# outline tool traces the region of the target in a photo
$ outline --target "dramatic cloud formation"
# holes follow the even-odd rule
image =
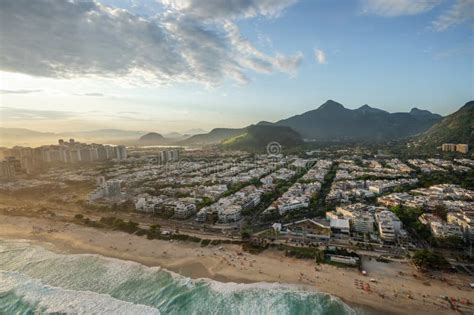
[[[163,12],[149,19],[135,15],[126,10],[106,6],[97,2],[54,0],[5,0],[0,3],[0,35],[2,42],[0,53],[0,70],[23,73],[36,76],[58,78],[91,77],[129,77],[148,83],[169,84],[175,82],[198,82],[208,85],[218,84],[229,78],[241,83],[249,82],[245,72],[272,73],[276,71],[294,74],[301,62],[302,54],[298,52],[291,56],[277,54],[270,56],[260,51],[240,35],[238,27],[233,23],[233,19],[260,16],[274,17],[295,1],[261,1],[241,0],[227,1],[163,0]]]
[[[407,15],[414,15],[431,10],[441,2],[440,0],[362,0],[362,12],[365,14],[384,16],[391,17]]]
[[[438,19],[433,22],[433,25],[436,30],[441,31],[445,30],[452,26],[459,24],[464,23],[470,20],[474,19],[474,0],[458,0],[448,11],[441,15]]]
[[[326,62],[326,55],[324,51],[319,49],[315,49],[315,55],[316,61],[320,64],[325,64]]]

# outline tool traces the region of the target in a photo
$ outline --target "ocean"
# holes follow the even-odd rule
[[[265,283],[246,284],[224,283],[207,279],[191,279],[157,267],[148,267],[134,262],[119,260],[91,254],[58,254],[27,241],[17,240],[0,240],[0,314],[189,314],[299,314],[353,314],[360,313],[329,294],[308,291],[296,286]]]

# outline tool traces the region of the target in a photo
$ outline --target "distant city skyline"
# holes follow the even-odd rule
[[[406,112],[415,107],[443,115],[451,114],[474,97],[474,0],[359,0],[349,1],[271,0],[223,1],[171,0],[149,1],[129,0],[69,1],[37,0],[5,0],[0,5],[0,126],[54,132],[88,130],[109,128],[166,132],[200,128],[208,130],[217,127],[243,127],[262,120],[275,121],[317,108],[328,99],[332,99],[351,109],[367,104],[390,112]]]

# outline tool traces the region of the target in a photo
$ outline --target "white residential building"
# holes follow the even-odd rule
[[[352,218],[352,226],[354,231],[360,233],[370,233],[374,231],[374,222],[375,224],[374,216],[369,213],[359,213]]]
[[[460,227],[458,225],[454,224],[450,224],[443,222],[436,222],[432,221],[430,224],[431,231],[433,235],[437,238],[457,237],[462,239],[463,238],[463,234]]]
[[[227,223],[239,221],[241,218],[241,213],[242,209],[241,206],[235,205],[230,205],[230,206],[223,208],[219,209],[218,214],[219,221],[222,223]]]
[[[177,203],[175,208],[174,211],[174,216],[179,219],[184,219],[189,217],[195,213],[196,213],[196,205],[194,204],[188,203],[190,204],[181,203]]]
[[[398,235],[400,235],[401,227],[402,226],[401,222],[396,215],[392,212],[387,210],[382,210],[384,211],[377,212],[375,215],[376,220],[380,237],[383,241],[390,242],[394,242],[397,238]]]

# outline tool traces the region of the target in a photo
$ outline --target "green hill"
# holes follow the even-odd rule
[[[474,101],[470,101],[453,114],[447,116],[439,122],[435,124],[427,131],[419,136],[417,140],[423,146],[432,146],[434,147],[439,146],[444,143],[465,143],[469,144],[470,148],[474,148]]]
[[[260,125],[252,125],[248,127],[239,135],[225,139],[221,144],[224,149],[239,149],[253,151],[266,151],[269,144],[273,143],[273,150],[279,151],[282,148],[291,148],[302,144],[304,142],[298,133],[289,127]],[[275,154],[279,152],[271,152]]]
[[[167,141],[166,140],[162,135],[155,132],[151,132],[144,135],[139,138],[138,143],[142,145],[158,145],[163,144]]]
[[[245,132],[245,128],[234,129],[230,128],[215,128],[208,133],[202,134],[197,134],[190,137],[182,141],[178,142],[179,145],[208,145],[217,144],[228,138],[241,134]]]

